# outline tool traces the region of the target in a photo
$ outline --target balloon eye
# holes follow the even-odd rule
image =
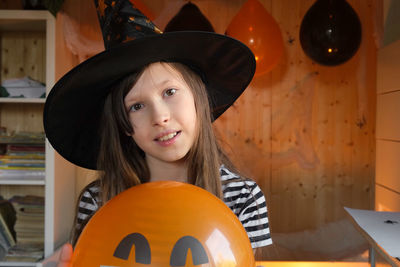
[[[170,261],[170,266],[185,266],[186,262],[187,254],[189,248],[191,250],[192,258],[193,265],[198,265],[205,264],[209,262],[208,257],[201,243],[195,238],[191,236],[184,236],[177,241],[172,251]]]
[[[151,252],[149,244],[147,240],[144,236],[139,233],[131,233],[124,237],[120,242],[114,252],[113,256],[121,259],[128,260],[133,244],[135,247],[135,262],[143,264],[151,264]]]

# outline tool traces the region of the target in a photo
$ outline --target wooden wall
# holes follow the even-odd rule
[[[314,1],[261,1],[278,22],[281,28],[285,44],[285,57],[272,72],[261,77],[256,77],[250,87],[239,100],[216,124],[224,140],[232,150],[232,156],[237,164],[244,172],[258,181],[267,196],[270,212],[272,232],[289,232],[315,228],[343,217],[343,206],[362,208],[373,208],[375,147],[375,105],[376,49],[373,37],[374,30],[372,5],[371,1],[348,1],[358,13],[362,22],[363,30],[363,39],[360,49],[354,57],[343,65],[332,67],[324,67],[313,63],[302,51],[299,41],[299,26],[304,15]],[[221,19],[221,15],[215,16],[209,15],[210,19]],[[320,73],[313,77],[314,72]]]
[[[255,78],[250,86],[233,107],[214,123],[225,149],[242,172],[258,182],[267,197],[272,234],[295,232],[319,228],[324,225],[344,218],[343,206],[370,209],[374,207],[376,73],[376,46],[374,36],[377,31],[377,10],[378,0],[348,0],[360,17],[363,34],[361,47],[353,58],[341,65],[334,67],[326,67],[313,63],[302,51],[299,40],[299,28],[303,17],[315,0],[259,0],[276,20],[281,28],[285,48],[284,55],[278,66],[269,73]],[[232,18],[239,10],[245,0],[192,0],[210,21],[218,33],[224,33]],[[77,22],[80,33],[94,42],[101,40],[96,30],[98,26],[91,1],[66,0],[63,11]],[[67,50],[63,35],[63,20],[66,16],[59,16],[57,20],[57,74],[59,77],[79,61],[79,57]],[[165,23],[176,1],[156,0],[142,0],[156,18]],[[80,187],[93,177],[93,173],[79,168]]]
[[[380,211],[400,211],[400,182],[399,177],[400,171],[400,167],[398,163],[400,159],[400,120],[398,115],[400,111],[400,90],[398,74],[400,69],[400,41],[396,41],[386,46],[379,50],[378,57],[377,86],[377,132],[376,136],[377,140],[376,169],[376,209]]]

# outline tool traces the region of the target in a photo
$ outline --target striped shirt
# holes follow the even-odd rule
[[[254,181],[247,179],[241,179],[240,176],[230,171],[225,166],[221,165],[220,171],[223,195],[223,199],[226,205],[234,212],[241,222],[247,232],[252,248],[262,247],[272,244],[272,240],[270,235],[268,219],[268,215],[265,198],[260,188]],[[80,229],[83,223],[97,211],[99,207],[99,189],[98,185],[94,184],[86,188],[79,201],[79,207],[77,217],[77,229]]]
[[[221,165],[220,172],[222,184],[223,198],[226,205],[234,212],[241,222],[245,229],[251,242],[252,248],[263,247],[272,244],[272,240],[270,235],[268,214],[265,197],[259,186],[253,181],[249,179],[240,179],[240,176],[230,171],[225,166]]]

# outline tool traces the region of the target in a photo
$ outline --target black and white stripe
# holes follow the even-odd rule
[[[269,227],[268,214],[265,197],[258,185],[253,181],[249,179],[242,179],[236,174],[228,170],[225,166],[221,166],[220,171],[222,184],[222,189],[224,197],[224,201],[229,208],[234,212],[242,223],[249,237],[252,247],[254,248],[266,246],[272,244]]]
[[[79,203],[78,211],[77,216],[77,226],[76,224],[77,229],[80,229],[83,222],[84,223],[88,218],[88,217],[93,215],[96,210],[100,207],[98,205],[99,201],[99,187],[96,185],[94,185],[90,187],[87,187],[85,191],[82,194]]]
[[[234,212],[241,222],[245,229],[249,237],[253,249],[254,248],[266,246],[272,244],[272,240],[270,235],[268,219],[268,215],[265,198],[260,188],[254,181],[247,179],[242,179],[236,174],[229,171],[225,166],[221,166],[220,170],[224,200],[227,206]],[[84,222],[97,211],[99,200],[99,189],[98,185],[94,184],[91,186],[86,188],[80,199],[77,217],[77,229],[81,228],[83,222]]]

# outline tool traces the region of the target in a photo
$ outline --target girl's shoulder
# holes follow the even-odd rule
[[[234,212],[244,227],[249,237],[252,247],[255,248],[265,246],[271,244],[272,242],[270,235],[268,218],[268,214],[265,197],[261,189],[256,182],[248,178],[246,178],[222,165],[220,169],[221,180],[222,184],[223,198],[224,203]]]
[[[225,166],[221,164],[220,171],[221,181],[223,197],[225,202],[230,206],[229,203],[231,201],[243,203],[248,201],[265,202],[265,198],[261,189],[255,181],[249,178],[244,177],[237,173],[232,171]]]
[[[86,192],[85,191],[95,194],[98,194],[100,187],[100,181],[101,180],[97,179],[93,181],[88,184],[83,188],[82,192]]]
[[[79,198],[80,200],[80,202],[93,203],[97,203],[99,202],[100,182],[99,180],[94,180],[94,181],[85,186],[81,192],[81,194]]]
[[[242,179],[240,175],[228,169],[225,165],[221,165],[219,171],[220,171],[221,181],[224,182],[231,180]]]
[[[232,171],[227,167],[225,165],[221,165],[220,168],[220,175],[221,179],[222,187],[223,190],[227,188],[232,187],[238,188],[239,187],[243,187],[247,188],[251,190],[253,187],[257,186],[256,182],[249,178],[245,177],[234,171]]]

